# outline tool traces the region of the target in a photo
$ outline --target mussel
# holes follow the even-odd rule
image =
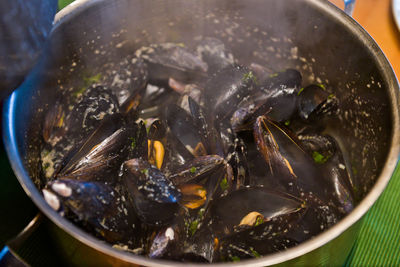
[[[121,187],[119,191],[112,188],[105,184],[97,182],[90,182],[64,179],[60,179],[49,183],[43,191],[44,198],[52,208],[64,216],[74,221],[99,237],[111,243],[122,243],[127,244],[132,248],[139,244],[139,234],[141,225],[127,198],[126,192]]]

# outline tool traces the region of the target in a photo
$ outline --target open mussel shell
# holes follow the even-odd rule
[[[225,160],[221,157],[216,155],[207,155],[205,156],[197,157],[191,161],[175,170],[172,170],[172,174],[168,176],[168,179],[172,181],[176,185],[188,183],[192,183],[199,182],[201,179],[222,168]]]
[[[327,116],[337,114],[338,110],[338,99],[334,95],[329,93],[321,86],[313,84],[302,89],[299,93],[298,105],[299,115],[302,119],[311,121],[320,120]]]
[[[201,128],[198,128],[195,122],[192,117],[183,109],[176,105],[170,105],[166,111],[166,120],[171,132],[178,141],[194,156],[206,155],[207,153],[206,149],[203,143],[204,138],[202,136],[204,132]]]
[[[167,82],[170,77],[180,81],[184,81],[185,82],[195,80],[201,80],[205,78],[208,67],[206,63],[186,49],[183,44],[167,43],[161,44],[153,44],[147,47],[143,47],[137,50],[135,54],[137,57],[143,59],[151,71],[149,74],[149,78],[151,82],[156,82],[160,81]]]
[[[280,215],[258,225],[248,229],[228,235],[219,239],[217,249],[214,253],[214,261],[240,261],[241,259],[258,258],[264,255],[284,250],[299,244],[296,240],[288,236],[292,229],[297,228],[296,224],[304,213],[304,209],[295,213],[285,214]]]
[[[297,99],[302,80],[301,74],[297,71],[292,69],[287,70],[279,73],[257,83],[258,89],[242,101],[231,117],[230,120],[232,127],[235,131],[249,130],[257,118],[258,117],[267,114],[269,118],[278,121],[285,121],[289,119],[296,110]]]
[[[57,177],[72,179],[91,181],[102,181],[115,182],[117,177],[116,173],[120,165],[126,158],[132,147],[132,139],[137,135],[138,127],[135,125],[127,127],[122,126],[124,122],[119,115],[115,115],[103,121],[103,122],[85,141],[82,145],[74,149],[70,152],[71,156],[67,156],[64,160],[67,164],[57,173]]]
[[[272,177],[279,177],[282,186],[284,186],[288,192],[299,196],[304,192],[312,192],[318,194],[321,198],[326,199],[326,182],[319,177],[318,170],[311,156],[306,153],[302,147],[300,142],[294,134],[277,123],[264,116],[260,116],[257,120],[254,126],[254,138],[258,149],[264,158],[266,163],[269,167]]]
[[[285,214],[295,213],[304,208],[304,201],[291,195],[282,192],[274,191],[261,187],[247,187],[232,192],[216,201],[209,207],[213,222],[211,226],[216,235],[223,236],[231,234],[235,231],[235,227],[239,226],[244,218],[253,212],[257,212],[265,218],[265,220],[269,220],[275,217]]]
[[[82,145],[83,140],[86,140],[101,123],[105,119],[119,113],[119,108],[117,100],[115,96],[110,89],[100,85],[92,85],[87,88],[81,93],[76,102],[67,99],[64,104],[57,103],[54,107],[50,109],[48,114],[46,115],[43,127],[43,136],[47,143],[41,153],[42,168],[47,179],[52,179],[55,174],[65,165],[65,158],[69,157],[73,154],[71,150],[73,150]],[[54,116],[49,114],[55,112]]]
[[[179,207],[178,202],[181,197],[181,193],[165,176],[161,171],[146,161],[139,159],[132,159],[125,162],[122,167],[122,174],[123,180],[128,189],[131,199],[140,218],[144,222],[148,224],[161,225],[173,219]]]
[[[190,97],[188,97],[188,102],[190,113],[194,123],[199,130],[203,145],[208,154],[216,154],[221,156],[225,156],[225,151],[223,142],[221,137],[218,133],[218,130],[213,123],[213,121],[209,113],[195,101]]]
[[[207,82],[205,86],[204,93],[205,106],[209,107],[209,112],[216,121],[221,121],[226,118],[230,118],[240,102],[245,98],[252,94],[256,87],[256,81],[250,70],[245,67],[235,65],[231,65],[221,70],[212,76]]]
[[[190,209],[196,209],[200,207],[207,206],[210,201],[217,198],[216,192],[219,191],[219,187],[221,187],[221,183],[226,187],[228,187],[228,183],[232,180],[232,172],[229,165],[225,161],[223,158],[217,155],[208,155],[195,158],[178,168],[172,171],[168,178],[171,181],[179,188],[182,194],[181,204]],[[226,189],[222,187],[222,191]]]
[[[315,163],[320,167],[323,178],[325,179],[330,186],[329,192],[336,201],[338,209],[342,211],[345,214],[350,212],[354,207],[354,189],[356,185],[354,184],[350,167],[345,161],[343,155],[339,146],[334,138],[328,135],[321,135],[316,134],[312,135],[300,136],[303,146],[313,158]]]
[[[109,242],[116,243],[122,242],[135,247],[135,239],[140,228],[140,223],[131,205],[124,192],[118,191],[102,183],[96,182],[88,182],[66,179],[60,179],[56,181],[49,182],[43,192],[44,197],[48,204],[62,215],[71,219],[88,230],[94,233],[101,238]]]

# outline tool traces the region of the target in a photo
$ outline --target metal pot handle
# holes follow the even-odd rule
[[[352,16],[353,13],[356,0],[343,0],[344,4],[344,12],[348,14],[350,16]]]
[[[26,246],[28,242],[26,242],[28,238],[35,234],[36,229],[41,225],[43,219],[43,215],[39,212],[32,220],[15,238],[8,242],[6,246],[0,251],[0,267],[28,267],[29,265],[22,258],[17,255],[16,250],[23,246]],[[33,245],[35,244],[30,244]]]

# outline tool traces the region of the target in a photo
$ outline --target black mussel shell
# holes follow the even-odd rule
[[[216,38],[206,37],[198,43],[196,47],[196,51],[199,56],[202,60],[208,64],[208,73],[213,74],[222,69],[229,66],[234,64],[234,59],[233,55],[230,50],[228,50],[224,43],[220,40]]]
[[[57,172],[66,164],[66,158],[70,158],[75,153],[71,150],[76,150],[102,122],[102,120],[112,116],[119,112],[118,102],[111,90],[99,85],[92,85],[86,89],[79,98],[78,102],[67,104],[70,99],[62,100],[63,104],[57,103],[54,107],[50,109],[45,117],[43,128],[43,136],[47,143],[41,152],[42,169],[46,179],[52,179]],[[54,116],[49,114],[54,112]]]
[[[208,176],[213,172],[215,172],[220,169],[223,168],[224,160],[222,157],[215,155],[209,155],[205,156],[201,156],[196,158],[184,165],[172,171],[171,175],[168,176],[168,179],[172,181],[176,185],[188,183],[194,183],[198,182],[206,176]]]
[[[168,227],[162,228],[155,236],[152,242],[149,250],[148,257],[153,258],[160,258],[171,259],[176,257],[180,254],[181,246],[181,235],[184,233],[180,233],[183,229],[176,224]]]
[[[138,102],[143,95],[148,81],[148,70],[147,66],[141,58],[138,58],[129,56],[116,63],[112,62],[105,64],[103,74],[101,79],[101,83],[112,89],[116,96],[120,107],[123,112],[127,111],[134,105],[138,106],[134,102],[136,98]]]
[[[288,236],[288,232],[297,227],[296,222],[300,220],[301,216],[304,214],[304,210],[293,213],[285,214],[275,217],[270,220],[252,228],[226,236],[220,239],[218,248],[214,255],[215,261],[231,261],[235,262],[244,259],[255,258],[259,258],[265,255],[288,249],[299,244],[296,240]]]
[[[270,169],[272,176],[279,180],[289,193],[299,196],[304,192],[313,192],[319,195],[321,198],[326,199],[327,188],[325,180],[319,178],[318,170],[311,156],[306,153],[302,147],[300,142],[296,136],[291,132],[265,116],[257,118],[254,128],[254,137],[257,147]]]
[[[170,105],[166,111],[166,120],[169,127],[175,139],[179,141],[193,156],[197,156],[204,155],[208,154],[204,145],[203,141],[205,137],[203,136],[204,132],[202,128],[198,128],[192,116],[188,114],[185,110],[176,105]]]
[[[233,145],[227,155],[226,159],[228,163],[232,168],[233,176],[233,182],[234,188],[238,189],[244,186],[250,185],[250,180],[248,163],[247,158],[247,148],[245,144],[242,139],[236,138],[233,141]]]
[[[182,44],[168,43],[162,44],[154,44],[147,47],[143,47],[136,51],[135,55],[139,58],[143,59],[148,66],[149,70],[149,78],[151,82],[163,81],[167,82],[169,78],[172,78],[184,82],[196,80],[201,80],[205,78],[208,67],[206,63],[202,61],[199,57],[189,52]]]
[[[243,218],[251,212],[256,212],[262,215],[267,220],[286,214],[294,213],[304,208],[304,201],[285,193],[274,191],[261,187],[250,187],[248,188],[244,188],[234,191],[212,203],[211,208],[212,225],[213,233],[218,236],[223,236],[228,235],[234,232],[237,226],[239,226]]]
[[[83,93],[81,99],[72,109],[66,119],[68,123],[68,130],[66,134],[69,138],[76,140],[81,140],[90,134],[93,130],[99,126],[102,120],[111,115],[119,112],[119,108],[118,101],[112,90],[101,85],[97,85],[95,84],[86,89]]]
[[[322,175],[329,185],[331,189],[329,191],[337,203],[337,207],[345,214],[350,212],[354,207],[354,189],[352,174],[349,170],[350,166],[347,166],[340,148],[335,139],[328,135],[321,135],[315,134],[313,135],[308,135],[300,136],[303,146],[313,158],[315,163],[320,167]]]
[[[140,223],[127,197],[125,192],[118,191],[102,183],[96,182],[88,182],[65,179],[49,182],[43,191],[44,197],[51,207],[66,217],[71,219],[88,230],[95,233],[100,238],[112,243],[120,242],[135,245],[135,238],[140,230]]]
[[[208,109],[208,111],[216,121],[221,121],[232,116],[232,114],[236,109],[238,105],[243,99],[252,95],[256,87],[256,81],[254,76],[250,70],[245,67],[239,66],[229,66],[214,74],[205,86],[204,97],[205,105]]]
[[[334,94],[329,93],[319,85],[311,85],[306,87],[300,92],[299,96],[298,105],[299,115],[302,119],[311,121],[320,120],[325,117],[332,115],[337,114],[338,110],[338,100]]]
[[[139,130],[137,125],[123,126],[119,128],[123,123],[122,119],[116,115],[105,120],[89,137],[82,145],[70,151],[71,157],[67,156],[65,160],[66,163],[61,170],[57,173],[57,177],[89,181],[101,181],[116,182],[117,175],[115,175],[120,166],[130,153],[139,149],[134,142]]]
[[[138,215],[142,221],[148,224],[160,225],[164,224],[173,219],[178,208],[178,202],[181,198],[181,194],[177,188],[170,182],[160,170],[141,159],[132,159],[123,163],[122,170],[123,180],[128,189],[129,193]]]

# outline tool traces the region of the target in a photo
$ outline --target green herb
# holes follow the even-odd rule
[[[99,72],[98,74],[93,76],[87,77],[83,77],[83,81],[84,83],[83,87],[81,87],[78,91],[74,92],[74,96],[77,97],[85,92],[86,89],[93,84],[99,82],[102,76]]]
[[[328,100],[330,100],[336,97],[335,96],[334,94],[330,94],[329,96],[328,94]]]
[[[317,84],[317,86],[318,86],[324,90],[326,90],[326,87],[322,84]]]
[[[135,149],[136,145],[136,139],[134,137],[130,137],[129,139],[131,142],[131,148],[134,149]]]
[[[192,167],[191,166],[190,171],[192,174],[196,173],[196,167]]]
[[[241,259],[237,256],[232,256],[230,257],[232,262],[239,262],[240,260]]]
[[[256,84],[257,84],[257,80],[255,76],[252,72],[253,71],[249,71],[249,72],[244,74],[242,80],[243,82],[247,82],[251,80],[252,81]]]
[[[357,175],[358,174],[358,170],[353,166],[352,167],[352,171],[354,175]]]
[[[260,216],[258,217],[257,217],[256,221],[255,226],[257,226],[263,223],[264,223],[264,221],[262,217]]]
[[[46,163],[43,165],[43,169],[46,170],[50,167],[50,163],[46,162],[48,163]]]
[[[312,155],[312,156],[314,160],[317,164],[321,164],[325,163],[328,159],[328,157],[323,156],[323,155],[316,151],[314,151]]]
[[[254,257],[259,258],[261,255],[251,247],[250,248],[250,252],[252,253]]]
[[[273,73],[275,74],[270,74],[269,77],[271,78],[279,76],[278,75],[278,73]]]
[[[290,124],[290,120],[288,120],[284,122],[285,126],[289,126]]]
[[[141,172],[142,173],[146,175],[147,176],[149,171],[148,171],[147,167],[146,169],[142,169]]]
[[[189,226],[189,233],[192,237],[194,235],[197,230],[199,222],[198,220],[195,220],[191,222]]]
[[[299,91],[297,95],[299,95],[303,92],[304,88],[303,86]]]
[[[220,186],[223,191],[224,191],[228,188],[228,184],[227,179],[225,176],[224,179],[220,182]]]
[[[100,73],[97,73],[99,74],[89,77],[85,77],[83,78],[85,85],[88,85],[89,86],[100,81],[101,77],[102,77]]]
[[[73,96],[74,94],[74,97],[78,97],[79,95],[83,94],[87,87],[82,87],[82,88],[75,92],[74,92]]]

